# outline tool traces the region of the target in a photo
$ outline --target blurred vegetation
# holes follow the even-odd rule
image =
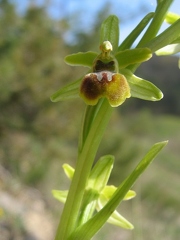
[[[98,42],[98,34],[100,22],[109,14],[106,8],[97,16],[96,24],[89,34],[77,32],[76,36],[77,44],[71,45],[64,40],[65,32],[71,30],[67,19],[53,19],[48,15],[45,7],[29,6],[23,16],[18,14],[15,6],[10,0],[0,0],[0,167],[0,199],[6,191],[14,200],[19,201],[19,195],[27,192],[23,189],[28,189],[40,191],[46,207],[53,215],[54,219],[51,224],[56,225],[60,210],[60,205],[51,197],[51,189],[65,188],[68,184],[61,168],[64,162],[75,165],[77,150],[77,142],[84,105],[80,99],[61,103],[51,103],[50,98],[51,94],[67,83],[83,75],[86,69],[68,67],[63,61],[64,56],[73,52],[92,50],[97,50]],[[180,99],[179,95],[180,89],[180,77],[176,58],[170,57],[154,58],[148,62],[143,64],[138,70],[138,74],[154,83],[161,88],[165,96],[163,100],[157,103],[153,103],[132,99],[128,100],[122,107],[115,110],[109,127],[105,135],[97,157],[106,154],[113,154],[116,158],[114,172],[111,181],[117,184],[123,180],[138,161],[154,142],[169,139],[169,144],[139,182],[140,187],[136,186],[139,195],[131,206],[125,204],[123,211],[125,216],[129,215],[129,219],[133,222],[137,230],[130,233],[113,227],[104,229],[104,236],[99,235],[97,239],[168,239],[177,239],[180,234],[179,224],[180,220],[177,210],[179,204],[178,188],[180,163],[179,158],[179,144],[180,140],[179,129]],[[29,239],[22,219],[19,220],[18,215],[12,211],[5,208],[0,200],[4,214],[1,214],[0,229],[4,230],[6,225],[6,235],[3,239]],[[152,237],[152,228],[155,233]]]

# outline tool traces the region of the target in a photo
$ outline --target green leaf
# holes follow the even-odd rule
[[[163,94],[160,89],[155,86],[155,85],[148,81],[138,77],[133,74],[129,70],[125,69],[124,69],[120,72],[125,75],[130,86],[131,92],[131,96],[137,98],[150,101],[157,101],[162,99],[163,98]]]
[[[97,56],[98,54],[95,52],[87,51],[89,52],[82,52],[76,53],[69,55],[66,56],[65,59],[64,59],[66,63],[72,66],[83,66],[91,68],[93,64],[94,60]]]
[[[141,21],[136,27],[119,46],[117,51],[120,51],[130,48],[134,42],[147,25],[154,15],[154,13],[152,12],[150,13],[148,13]]]
[[[115,56],[118,62],[119,66],[119,68],[124,68],[128,66],[129,65],[136,63],[140,63],[146,61],[152,57],[152,54],[150,49],[146,48],[137,48],[135,49],[130,49],[118,52]]]
[[[163,0],[158,4],[152,21],[138,45],[138,47],[146,46],[147,41],[148,42],[155,37],[159,30],[165,18],[167,12],[169,8],[173,1],[174,0]]]
[[[50,99],[51,99],[52,102],[64,101],[66,100],[73,99],[79,97],[79,89],[82,78],[79,79],[63,87],[53,94]]]
[[[152,52],[154,52],[163,47],[172,43],[177,40],[180,36],[180,30],[179,32],[180,26],[180,20],[179,18],[176,22],[171,25],[163,32],[156,37],[154,38],[146,44],[146,47],[150,48]]]
[[[119,20],[115,15],[111,15],[102,23],[101,27],[100,36],[100,45],[105,41],[110,41],[113,47],[113,50],[115,53],[118,47],[119,41]]]
[[[112,213],[123,199],[126,194],[135,182],[137,179],[145,170],[154,159],[156,156],[167,143],[167,141],[157,143],[151,147],[151,148],[134,170],[127,178],[118,188],[114,195],[101,211],[100,211],[86,223],[76,229],[71,235],[68,239],[68,240],[79,239],[77,240],[91,239],[99,230],[105,223],[111,215]]]

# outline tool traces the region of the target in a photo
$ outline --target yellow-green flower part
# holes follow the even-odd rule
[[[86,75],[85,76],[80,87],[80,95],[87,105],[96,105],[99,99],[103,97],[105,97],[108,99],[109,103],[112,107],[116,107],[122,104],[125,100],[131,96],[130,92],[130,88],[126,79],[125,76],[119,73],[115,73],[108,71],[101,71],[99,72],[90,73]]]

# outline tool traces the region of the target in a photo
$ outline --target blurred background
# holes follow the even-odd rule
[[[81,99],[66,102],[52,103],[49,98],[53,93],[66,84],[75,80],[86,73],[87,69],[78,67],[70,67],[64,63],[63,58],[68,54],[80,51],[98,51],[100,23],[111,13],[115,14],[119,17],[121,25],[120,42],[124,39],[147,13],[155,9],[155,1],[144,1],[140,0],[132,1],[120,1],[61,0],[13,0],[0,0],[0,240],[52,240],[56,229],[63,205],[54,199],[51,193],[52,189],[65,189],[69,188],[69,182],[65,176],[61,167],[64,162],[68,163],[74,167],[77,155],[78,136],[81,123],[81,119],[85,106]],[[116,159],[110,184],[118,185],[132,170],[152,145],[157,141],[170,140],[167,146],[137,182],[133,188],[137,193],[136,199],[122,203],[118,210],[136,227],[133,231],[128,231],[106,224],[94,239],[99,240],[153,240],[160,239],[167,240],[178,239],[180,232],[179,200],[180,164],[179,158],[180,152],[180,96],[180,75],[177,56],[171,57],[158,57],[154,56],[151,60],[141,65],[136,74],[155,83],[164,92],[164,99],[159,102],[148,102],[132,98],[128,100],[120,107],[115,109],[113,115],[98,152],[97,157],[107,154],[114,154]],[[177,14],[178,6],[176,0],[172,8]]]

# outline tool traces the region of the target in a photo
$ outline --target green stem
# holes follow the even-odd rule
[[[106,99],[103,100],[98,112],[95,117],[93,121],[93,125],[91,125],[89,132],[82,147],[82,150],[80,151],[75,169],[76,169],[74,174],[67,199],[64,208],[58,228],[55,240],[66,240],[68,237],[76,227],[78,217],[85,188],[88,177],[98,148],[104,132],[109,121],[111,115],[112,109]]]

